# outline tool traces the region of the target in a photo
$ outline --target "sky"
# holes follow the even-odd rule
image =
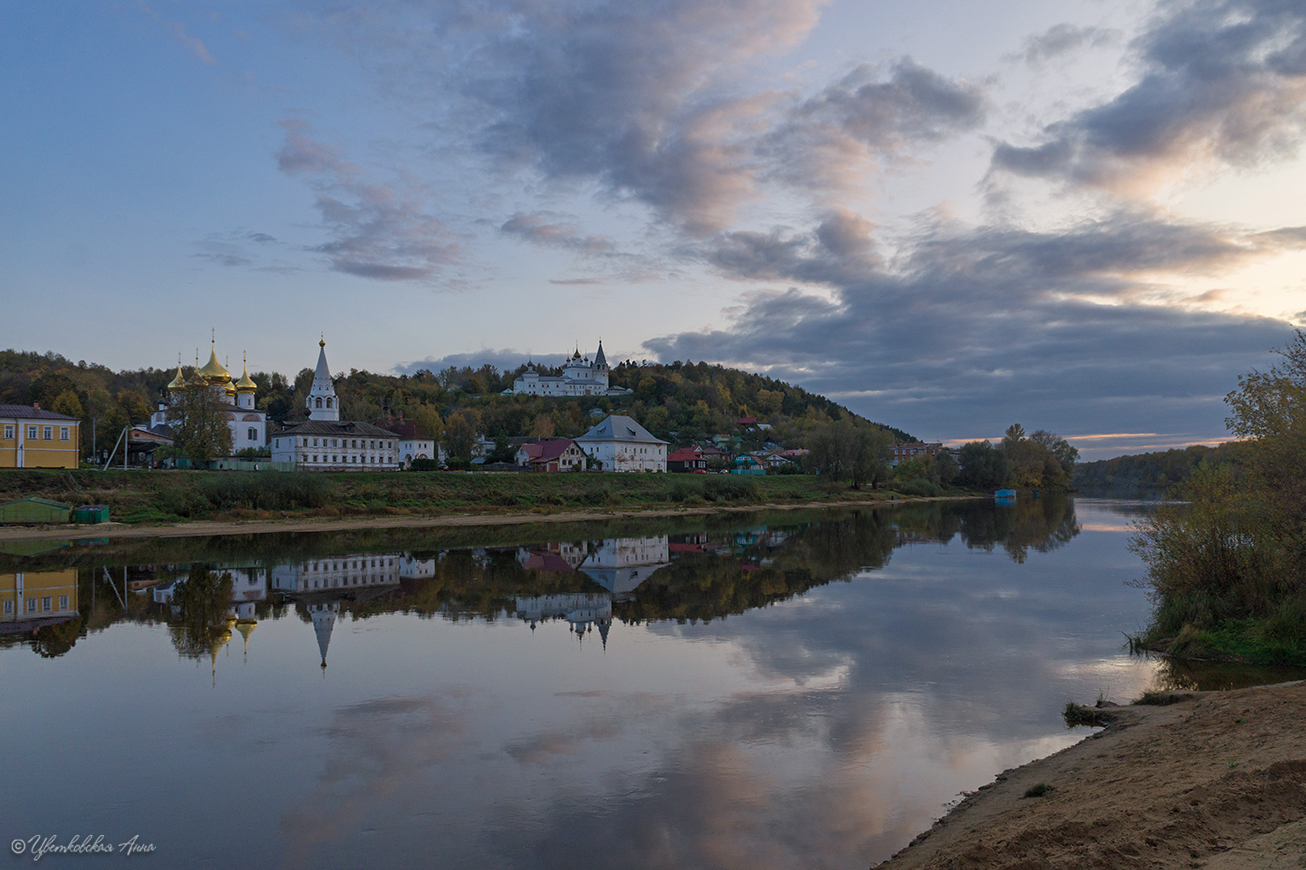
[[[401,373],[467,364],[557,363],[575,347],[590,355],[601,338],[609,360],[706,361],[763,373],[829,396],[861,414],[931,441],[999,438],[1011,422],[1064,435],[1089,459],[1226,439],[1224,398],[1244,372],[1266,368],[1306,318],[1306,153],[1306,7],[1299,0],[888,2],[865,0],[405,0],[368,3],[132,2],[0,3],[0,299],[0,346],[57,353],[118,368],[168,367],[215,342],[220,358],[290,375],[313,365],[321,336],[333,369]]]

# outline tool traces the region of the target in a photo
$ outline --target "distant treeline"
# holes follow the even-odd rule
[[[1246,442],[1231,442],[1215,447],[1196,445],[1180,449],[1126,456],[1076,464],[1074,472],[1074,486],[1083,493],[1107,495],[1116,497],[1172,495],[1190,476],[1195,469],[1201,465],[1240,467],[1245,462],[1247,447]]]
[[[501,395],[526,366],[503,372],[489,365],[390,375],[352,369],[338,372],[335,381],[343,418],[366,421],[400,413],[440,440],[449,424],[489,437],[576,437],[588,429],[598,412],[629,414],[660,438],[679,443],[740,430],[739,418],[755,417],[785,446],[802,446],[813,427],[845,419],[859,426],[883,427],[896,441],[916,441],[908,432],[882,424],[874,424],[827,398],[773,378],[706,363],[645,364],[626,360],[611,368],[610,384],[632,389],[631,396],[564,398]],[[177,371],[175,367],[116,372],[96,363],[74,362],[58,353],[0,350],[0,403],[33,404],[83,419],[88,449],[93,418],[100,433],[116,433],[127,425],[144,423]],[[252,371],[256,407],[266,411],[271,422],[289,424],[301,421],[314,371],[305,367],[292,378],[277,372]],[[541,374],[558,374],[561,370],[537,366]],[[192,376],[194,365],[182,365],[183,375]]]

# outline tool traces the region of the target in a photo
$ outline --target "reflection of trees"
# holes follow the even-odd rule
[[[1230,662],[1212,662],[1180,659],[1165,657],[1159,661],[1153,680],[1156,690],[1210,691],[1235,689],[1300,680],[1306,675],[1302,668],[1268,665],[1252,665]]]
[[[174,618],[168,622],[173,643],[181,656],[196,659],[213,656],[230,638],[231,632],[228,623],[228,613],[232,599],[233,582],[230,573],[217,574],[204,566],[192,567],[186,579],[174,588],[172,603],[177,609]]]
[[[1043,553],[1050,552],[1063,546],[1079,533],[1079,526],[1075,515],[1073,499],[1065,496],[1053,495],[1035,499],[1020,498],[1013,506],[997,508],[981,501],[959,503],[950,507],[957,515],[958,532],[968,547],[990,551],[1000,544],[1015,562],[1024,563],[1030,549]]]
[[[43,626],[35,630],[32,647],[40,656],[50,658],[61,656],[71,650],[80,635],[83,625],[83,618],[79,615],[71,619],[52,625]]]

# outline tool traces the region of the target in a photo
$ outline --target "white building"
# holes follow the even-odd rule
[[[564,363],[561,376],[541,376],[530,363],[525,372],[514,380],[513,393],[517,394],[570,397],[589,396],[623,396],[631,393],[628,389],[609,386],[609,367],[600,341],[593,363],[578,350]]]
[[[309,421],[281,431],[271,439],[272,461],[293,463],[297,469],[315,471],[388,471],[401,469],[400,435],[368,423],[339,420],[339,405],[325,356],[325,342],[321,340],[319,356],[313,382],[307,401]]]
[[[576,444],[597,462],[601,471],[629,472],[633,471],[666,472],[667,442],[656,438],[633,419],[623,415],[610,415],[576,440]]]
[[[668,537],[663,535],[650,537],[604,539],[596,546],[591,548],[585,561],[578,568],[595,582],[623,601],[641,584],[659,570],[670,564]]]
[[[225,418],[232,437],[232,452],[248,448],[262,449],[267,443],[266,413],[255,408],[256,384],[249,378],[247,362],[240,380],[234,380],[229,371],[217,360],[215,340],[211,348],[211,358],[203,367],[199,367],[197,358],[195,372],[189,380],[184,377],[179,360],[176,376],[167,386],[169,399],[159,402],[150,422],[151,427],[175,425],[179,420],[173,409],[177,395],[183,390],[199,386],[207,386]]]

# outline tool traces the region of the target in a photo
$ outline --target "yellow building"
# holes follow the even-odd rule
[[[61,621],[76,615],[78,606],[78,577],[76,568],[56,571],[0,573],[0,634],[5,626],[19,623]]]
[[[0,404],[0,468],[78,468],[80,452],[80,419],[44,410],[38,406]]]

